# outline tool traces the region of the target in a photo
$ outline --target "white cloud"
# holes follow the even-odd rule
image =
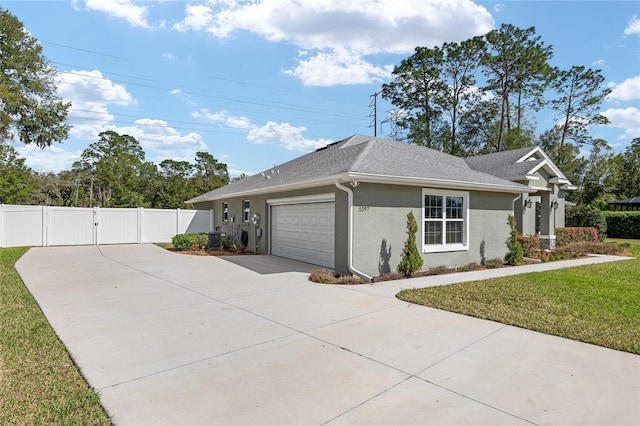
[[[622,129],[624,130],[624,138],[634,139],[635,138],[640,137],[640,109],[633,107],[629,107],[622,109],[609,109],[601,113],[604,116],[608,118],[610,122],[609,126]]]
[[[304,127],[294,127],[287,123],[277,123],[270,121],[262,127],[250,130],[247,138],[250,142],[258,144],[270,144],[277,143],[289,150],[308,152],[324,146],[333,141],[326,139],[313,140],[304,138],[303,134],[307,129]]]
[[[177,130],[169,126],[168,123],[162,120],[149,118],[137,119],[134,126],[125,126],[121,127],[109,126],[105,130],[113,130],[122,135],[126,134],[134,137],[140,144],[143,148],[147,156],[147,160],[157,164],[165,159],[171,159],[183,161],[193,161],[196,152],[201,151],[205,151],[208,149],[202,138],[198,133],[192,132],[182,136]]]
[[[213,25],[214,19],[214,15],[210,6],[202,4],[204,5],[187,5],[185,10],[186,18],[181,22],[175,24],[173,28],[181,32],[190,31],[201,31],[206,30],[209,26]]]
[[[255,172],[251,171],[244,170],[238,169],[232,166],[227,168],[230,178],[235,178],[239,177],[243,175],[248,176],[255,174]]]
[[[244,116],[233,116],[224,110],[218,112],[212,113],[205,109],[200,110],[192,113],[192,117],[197,118],[203,118],[210,121],[223,123],[225,126],[236,129],[248,130],[257,126],[251,124],[250,119]]]
[[[609,100],[618,100],[625,101],[636,100],[640,100],[640,76],[636,76],[625,80],[619,84],[614,84],[612,87],[612,91],[608,97]]]
[[[494,28],[494,21],[489,11],[469,0],[416,0],[399,2],[395,0],[368,0],[356,1],[334,0],[299,1],[295,0],[264,0],[251,2],[231,1],[211,1],[206,4],[186,6],[186,19],[175,27],[181,30],[207,31],[221,38],[229,37],[233,32],[242,30],[252,32],[272,41],[287,41],[304,48],[315,49],[330,49],[345,48],[366,54],[383,52],[394,53],[408,53],[417,45],[433,45],[452,40],[462,40],[474,35],[484,34]]]
[[[356,52],[348,51],[344,49],[337,49],[326,52],[321,52],[312,57],[298,60],[298,64],[295,68],[283,71],[286,74],[295,76],[308,86],[325,86],[359,84],[366,84],[374,82],[381,82],[390,77],[393,70],[393,64],[382,67],[375,66],[366,61]],[[307,52],[302,52],[303,56]]]
[[[288,150],[307,152],[323,146],[333,141],[324,139],[312,140],[314,139],[306,139],[302,134],[308,130],[304,127],[297,127],[293,126],[288,123],[278,123],[271,121],[260,127],[252,123],[247,117],[241,116],[233,116],[224,110],[217,112],[209,112],[206,108],[192,113],[193,117],[206,119],[210,121],[221,123],[228,127],[247,131],[247,140],[252,143],[259,144],[277,144]]]
[[[57,145],[52,145],[43,149],[38,148],[35,144],[26,145],[20,144],[14,146],[21,157],[25,158],[25,164],[37,172],[58,172],[71,169],[73,162],[78,161],[82,152],[74,152],[68,151]]]
[[[136,5],[133,1],[129,0],[71,0],[74,7],[79,8],[84,7],[88,9],[103,12],[109,16],[126,20],[130,25],[146,28],[153,28],[147,20],[148,11],[148,7]]]
[[[367,55],[384,53],[401,54],[411,53],[416,46],[435,46],[447,41],[459,41],[478,35],[484,34],[493,29],[494,21],[487,9],[469,0],[414,0],[410,1],[384,0],[363,0],[359,1],[331,0],[300,1],[296,0],[267,0],[246,2],[237,0],[212,0],[204,4],[187,5],[185,19],[173,27],[180,31],[203,31],[220,38],[226,38],[239,31],[247,31],[274,42],[286,42],[311,51],[311,58],[300,61],[296,68],[287,73],[301,79],[307,85],[349,84],[374,81],[389,73],[387,68],[367,64],[363,58]],[[317,64],[331,66],[329,76],[323,78],[311,67]],[[352,61],[347,61],[343,52],[348,52],[353,56]]]
[[[592,62],[592,65],[598,67],[603,67],[605,64],[605,60],[603,59],[599,59]]]
[[[624,33],[626,35],[631,35],[635,34],[640,35],[640,20],[637,15],[633,15],[632,19],[629,22],[627,27],[625,28]]]
[[[96,138],[98,134],[114,117],[108,110],[108,105],[130,106],[135,104],[134,99],[123,85],[113,83],[98,70],[88,71],[73,71],[59,73],[59,80],[57,84],[59,96],[66,101],[70,101],[72,106],[69,112],[68,123],[72,125],[71,135],[86,139]]]

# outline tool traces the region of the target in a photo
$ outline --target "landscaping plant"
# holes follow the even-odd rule
[[[508,224],[511,229],[510,236],[506,242],[508,250],[509,250],[505,257],[505,262],[513,266],[519,265],[524,263],[524,251],[522,246],[518,238],[519,233],[516,228],[516,218],[512,215],[508,215]]]
[[[418,227],[413,212],[410,211],[407,216],[407,238],[401,256],[401,260],[397,268],[397,271],[404,276],[407,277],[411,276],[422,268],[424,262],[416,245],[416,234]]]
[[[194,233],[187,233],[185,234],[179,234],[175,235],[172,239],[173,248],[177,251],[198,250],[205,249],[207,245],[208,241],[208,235],[204,234]]]

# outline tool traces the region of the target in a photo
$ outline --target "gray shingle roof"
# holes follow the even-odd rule
[[[490,174],[475,170],[467,164],[464,159],[420,146],[405,144],[397,141],[360,135],[355,135],[341,141],[336,142],[263,172],[239,180],[188,201],[188,203],[203,202],[248,193],[270,193],[285,189],[292,185],[304,185],[307,181],[309,187],[319,185],[318,181],[344,177],[349,173],[364,177],[397,178],[446,182],[463,185],[486,185],[488,191],[497,188],[502,190],[511,189],[515,192],[520,192],[526,187]]]
[[[505,151],[495,153],[475,156],[464,159],[472,169],[476,170],[509,180],[519,180],[528,175],[534,174],[538,169],[542,167],[554,176],[561,179],[567,179],[564,175],[545,153],[538,147],[530,147],[513,150]]]
[[[507,179],[528,174],[545,160],[529,161],[517,163],[518,159],[519,160],[535,149],[531,147],[469,157],[465,159],[466,163],[473,169],[487,173]]]

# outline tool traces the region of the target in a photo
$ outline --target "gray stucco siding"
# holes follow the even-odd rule
[[[416,239],[420,251],[422,247],[423,222],[423,188],[391,185],[362,184],[354,189],[354,237],[353,264],[355,268],[371,276],[376,276],[386,272],[394,272],[401,258],[401,254],[406,238],[406,215],[412,210],[418,224]],[[506,218],[512,213],[513,199],[512,194],[503,194],[473,191],[469,193],[469,208],[467,220],[469,224],[468,249],[463,250],[428,253],[421,253],[424,260],[424,269],[442,265],[451,266],[461,266],[472,262],[481,263],[482,259],[501,258],[506,254],[506,242],[509,232]]]
[[[311,196],[321,194],[335,194],[336,199],[335,218],[336,238],[335,257],[336,269],[340,268],[348,271],[346,260],[341,259],[346,257],[346,235],[347,223],[346,208],[347,200],[346,193],[340,191],[334,186],[324,186],[322,187],[291,191],[284,191],[240,197],[231,197],[203,203],[196,204],[197,209],[214,209],[214,229],[230,235],[235,235],[238,241],[243,230],[248,232],[249,239],[247,248],[260,254],[269,254],[270,222],[270,210],[267,200]],[[247,223],[243,221],[243,203],[246,199],[250,202],[250,217],[257,213],[260,217],[258,228],[262,229],[262,236],[257,239],[256,228],[251,221]],[[223,203],[228,203],[228,221],[223,221]],[[235,219],[232,223],[231,217]]]

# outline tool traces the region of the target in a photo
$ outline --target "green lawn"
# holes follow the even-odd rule
[[[15,263],[29,248],[0,248],[0,425],[12,424],[107,425],[112,424],[100,404],[98,395],[88,386],[31,295],[26,288],[14,268]]]
[[[635,259],[603,264],[584,266],[548,272],[532,273],[488,280],[412,290],[404,290],[398,294],[398,298],[409,302],[496,321],[511,325],[633,353],[640,354],[640,240],[615,240],[629,242]]]

